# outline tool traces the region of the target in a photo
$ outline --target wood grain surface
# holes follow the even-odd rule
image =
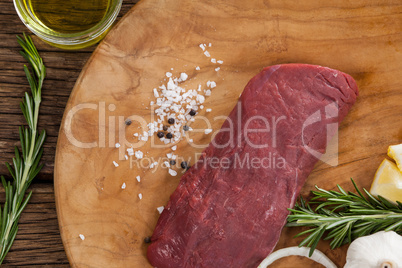
[[[401,109],[402,64],[402,5],[400,1],[289,1],[235,0],[198,1],[184,0],[176,1],[144,0],[134,7],[97,48],[78,79],[67,106],[59,138],[56,157],[55,184],[57,207],[62,237],[70,264],[75,267],[150,267],[145,257],[146,245],[143,240],[152,233],[159,215],[156,208],[165,204],[177,185],[179,178],[168,175],[166,169],[151,170],[137,167],[134,160],[124,161],[120,152],[132,144],[145,153],[146,157],[160,158],[172,151],[168,148],[156,148],[150,141],[140,146],[131,135],[141,129],[136,123],[128,127],[118,123],[131,116],[137,116],[149,122],[151,117],[149,102],[154,99],[152,89],[161,85],[168,70],[176,76],[182,71],[190,75],[185,87],[195,88],[209,80],[216,81],[217,87],[203,105],[212,108],[212,113],[199,112],[199,116],[208,117],[215,132],[223,122],[212,118],[219,116],[228,116],[248,80],[266,66],[289,62],[316,64],[338,69],[354,76],[360,89],[360,95],[357,102],[341,125],[339,135],[339,165],[335,167],[319,162],[301,192],[306,197],[315,184],[332,190],[338,182],[346,189],[352,189],[349,179],[353,177],[361,187],[369,187],[376,169],[385,156],[388,145],[402,142]],[[326,242],[318,245],[339,267],[344,264],[347,245],[332,251]],[[292,239],[293,235],[301,230],[285,228],[276,248],[298,245],[302,238]],[[201,150],[183,141],[178,144],[177,153],[186,159],[190,157],[193,161]],[[210,42],[212,46],[208,48],[213,58],[225,61],[218,72],[214,71],[215,66],[197,45]],[[199,133],[191,136],[196,144],[208,144],[212,136]],[[294,267],[294,258],[277,262],[274,267]],[[191,125],[195,129],[206,128],[205,122],[198,120]],[[301,260],[303,267],[320,267],[306,260]],[[114,148],[115,141],[124,145],[119,149]],[[82,147],[92,142],[93,148]],[[141,175],[141,184],[134,178]],[[144,196],[141,201],[137,196],[140,192]],[[195,71],[195,66],[201,66],[201,71]],[[85,240],[79,239],[79,234],[85,235]],[[118,162],[120,166],[116,168],[112,161]],[[120,187],[126,182],[126,190]],[[122,144],[122,137],[128,140]]]
[[[39,129],[46,129],[48,136],[45,145],[43,160],[45,166],[30,188],[33,192],[31,200],[20,219],[19,231],[13,246],[1,267],[70,267],[65,253],[59,231],[56,213],[53,180],[54,159],[58,133],[61,121],[67,101],[77,78],[87,60],[91,55],[96,46],[77,51],[66,51],[52,47],[31,35],[47,68],[47,75],[43,89],[43,99],[39,119]],[[14,146],[19,144],[18,127],[25,122],[19,107],[25,91],[30,90],[22,67],[26,62],[19,54],[20,48],[16,40],[16,35],[20,35],[24,32],[31,34],[20,20],[14,9],[13,1],[7,0],[0,0],[0,176],[9,174],[3,162],[10,162],[14,154]],[[135,4],[139,0],[124,0],[119,19]],[[4,203],[4,190],[0,186],[0,202]]]

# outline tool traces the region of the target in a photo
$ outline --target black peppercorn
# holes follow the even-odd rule
[[[172,133],[167,133],[166,136],[166,138],[171,139],[172,139],[173,136]]]
[[[188,131],[189,130],[189,126],[185,125],[184,124],[183,129],[184,131]]]
[[[176,165],[176,161],[174,160],[170,160],[169,164],[172,166]]]
[[[165,134],[163,133],[165,132],[159,131],[157,134],[157,135],[159,138],[163,138]]]
[[[191,109],[189,113],[190,116],[195,116],[196,115],[196,111],[192,109]]]
[[[126,125],[131,125],[132,123],[131,119],[126,119],[125,122]]]
[[[144,238],[144,243],[150,243],[151,242],[151,238],[149,236]]]
[[[175,119],[173,118],[169,118],[168,121],[169,124],[174,124],[175,123]]]
[[[181,162],[181,166],[183,169],[187,169],[188,165],[186,161],[182,161],[184,162]]]
[[[164,131],[167,131],[169,127],[170,126],[164,125],[163,128]]]

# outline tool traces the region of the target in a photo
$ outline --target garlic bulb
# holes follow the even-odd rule
[[[371,235],[358,238],[350,244],[347,254],[346,263],[344,268],[402,268],[402,237],[395,232],[391,231],[386,232],[382,231]]]

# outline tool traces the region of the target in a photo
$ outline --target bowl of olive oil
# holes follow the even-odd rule
[[[111,27],[117,16],[120,10],[122,0],[26,0],[14,0],[14,4],[19,17],[26,26],[41,39],[54,46],[66,49],[80,49],[95,44],[103,38]]]

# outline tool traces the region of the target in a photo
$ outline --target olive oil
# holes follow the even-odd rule
[[[110,2],[111,0],[38,0],[25,0],[26,7],[42,26],[52,32],[66,34],[72,34],[82,32],[90,29],[98,24],[103,19],[109,8]]]

